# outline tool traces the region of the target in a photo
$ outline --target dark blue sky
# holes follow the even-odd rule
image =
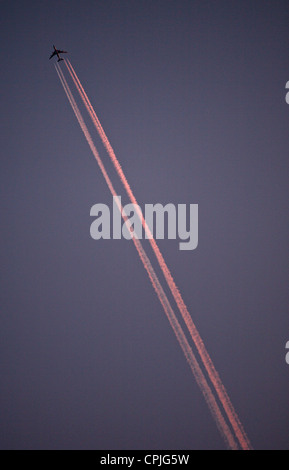
[[[288,260],[289,256],[288,192],[289,108],[285,101],[285,85],[289,78],[288,1],[115,0],[87,1],[13,1],[0,1],[1,73],[1,279],[0,448],[5,449],[224,449],[224,444],[131,242],[124,240],[93,240],[90,236],[90,207],[97,202],[112,205],[112,199],[69,105],[49,57],[53,44],[69,51],[69,57],[92,102],[140,205],[148,203],[199,203],[199,245],[195,251],[180,251],[176,240],[165,240],[158,243],[254,448],[259,449],[289,449],[289,367],[285,361],[285,345],[289,338]],[[124,194],[105,153],[99,148],[119,194]]]

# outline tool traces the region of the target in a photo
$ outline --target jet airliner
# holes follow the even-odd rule
[[[60,50],[56,49],[57,48],[53,45],[54,50],[50,57],[48,58],[50,59],[56,55],[57,55],[58,59],[58,62],[64,60],[64,59],[60,57],[60,54],[65,53],[67,53],[67,51]]]

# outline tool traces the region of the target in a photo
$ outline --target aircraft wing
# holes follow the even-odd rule
[[[55,54],[56,56],[56,51],[54,51],[49,58],[50,60]]]
[[[56,52],[61,53],[67,53],[67,51],[59,50]]]

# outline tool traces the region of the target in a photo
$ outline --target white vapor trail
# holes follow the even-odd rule
[[[234,436],[227,423],[207,381],[189,344],[182,328],[177,319],[169,301],[152,266],[150,261],[146,254],[140,241],[132,236],[132,239],[137,250],[140,258],[148,274],[150,279],[175,334],[199,386],[205,398],[211,412],[223,437],[230,449],[238,449],[239,447]],[[90,134],[84,121],[67,82],[60,67],[57,63],[55,67],[65,92],[87,141],[105,179],[112,196],[118,196],[108,175]],[[129,232],[130,225],[128,219],[123,212],[119,199],[116,197],[116,201],[121,214]],[[236,436],[243,449],[242,443]],[[232,423],[229,416],[231,426]]]
[[[252,447],[246,434],[224,386],[195,325],[191,317],[180,293],[176,285],[168,267],[150,230],[137,203],[136,199],[126,178],[119,162],[109,141],[77,75],[69,60],[65,61],[66,66],[82,100],[103,143],[132,204],[134,204],[145,231],[146,236],[149,240],[158,262],[173,296],[199,354],[202,362],[207,372],[215,390],[240,444],[242,449],[248,450]]]

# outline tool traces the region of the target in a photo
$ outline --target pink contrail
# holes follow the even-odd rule
[[[150,262],[139,240],[133,237],[132,238],[140,258],[147,272],[174,332],[194,375],[197,382],[205,398],[211,412],[225,441],[230,448],[236,450],[238,446],[232,433],[225,420],[213,394],[192,350],[178,321],[175,315],[168,299]],[[56,70],[69,101],[93,154],[108,185],[112,196],[117,196],[116,192],[99,155],[69,87],[59,66],[56,64]],[[127,217],[123,212],[121,204],[118,198],[116,198],[118,208],[127,227],[129,232],[130,225]]]
[[[136,210],[142,222],[147,238],[149,238],[151,245],[165,278],[187,327],[194,342],[205,368],[207,372],[225,411],[242,449],[247,450],[251,449],[251,445],[223,384],[206,349],[198,331],[192,319],[177,287],[154,238],[141,212]],[[65,62],[66,66],[93,122],[122,182],[130,200],[138,210],[137,201],[123,172],[120,164],[102,127],[98,118],[86,94],[76,73],[69,60]]]

